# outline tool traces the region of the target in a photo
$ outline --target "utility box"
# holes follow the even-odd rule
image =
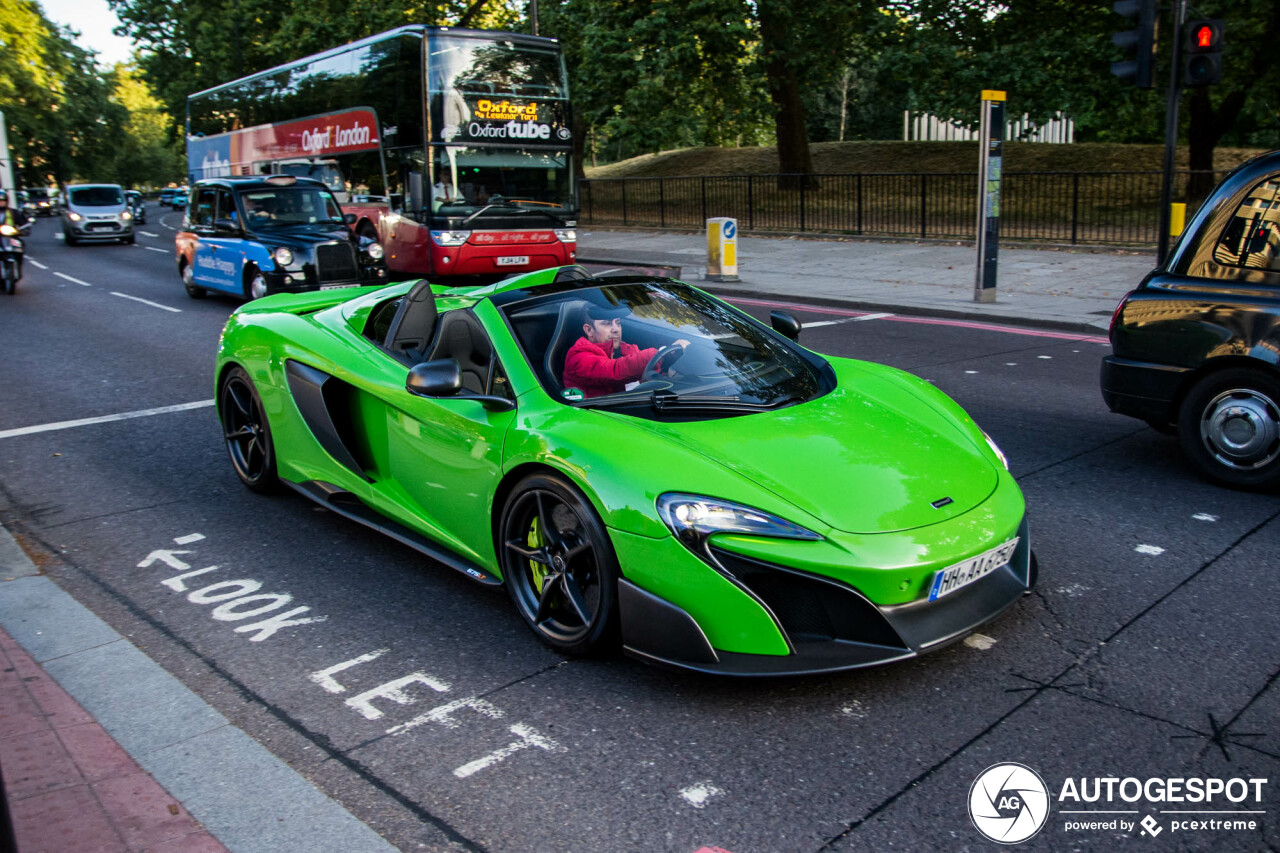
[[[704,279],[712,281],[740,281],[737,263],[737,242],[738,232],[736,218],[712,218],[707,220],[707,265]]]

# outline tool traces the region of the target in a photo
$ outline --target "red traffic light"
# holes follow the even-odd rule
[[[1213,41],[1214,31],[1212,27],[1205,25],[1198,28],[1195,33],[1195,42],[1198,47],[1207,48],[1212,47]]]

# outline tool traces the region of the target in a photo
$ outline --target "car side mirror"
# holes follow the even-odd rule
[[[414,395],[431,398],[449,397],[476,401],[486,409],[494,411],[512,411],[515,407],[515,402],[507,398],[493,395],[458,394],[462,387],[461,369],[458,360],[453,358],[446,358],[421,363],[410,369],[406,382],[406,389]]]
[[[354,225],[358,220],[357,215],[353,213],[347,213],[343,215],[343,221],[348,225]]]
[[[775,310],[770,312],[770,322],[773,329],[793,341],[797,341],[802,327],[801,323],[789,312]]]
[[[406,382],[406,389],[412,394],[425,397],[439,397],[455,395],[461,388],[462,384],[460,365],[456,359],[448,358],[419,363],[410,369]]]

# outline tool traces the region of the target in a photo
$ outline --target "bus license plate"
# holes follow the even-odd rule
[[[331,290],[351,288],[359,286],[359,283],[352,282],[354,283],[329,284],[325,285],[320,285],[318,289],[321,290]]]
[[[934,601],[982,578],[1009,562],[1020,539],[1015,538],[993,549],[939,571],[935,574],[929,596],[929,601]]]
[[[529,262],[529,256],[499,256],[494,259],[497,266],[514,266],[527,265]]]

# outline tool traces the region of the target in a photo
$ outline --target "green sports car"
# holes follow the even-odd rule
[[[1022,495],[999,449],[954,401],[921,379],[884,365],[816,355],[795,343],[801,324],[781,311],[771,315],[773,329],[689,284],[654,277],[593,277],[580,267],[561,267],[467,289],[411,281],[385,287],[271,296],[240,307],[227,322],[218,352],[216,398],[230,459],[244,485],[263,492],[284,484],[338,513],[377,529],[488,586],[505,585],[519,612],[545,644],[572,656],[621,648],[646,661],[724,675],[775,675],[837,671],[903,659],[957,640],[1009,607],[1036,582]]]

